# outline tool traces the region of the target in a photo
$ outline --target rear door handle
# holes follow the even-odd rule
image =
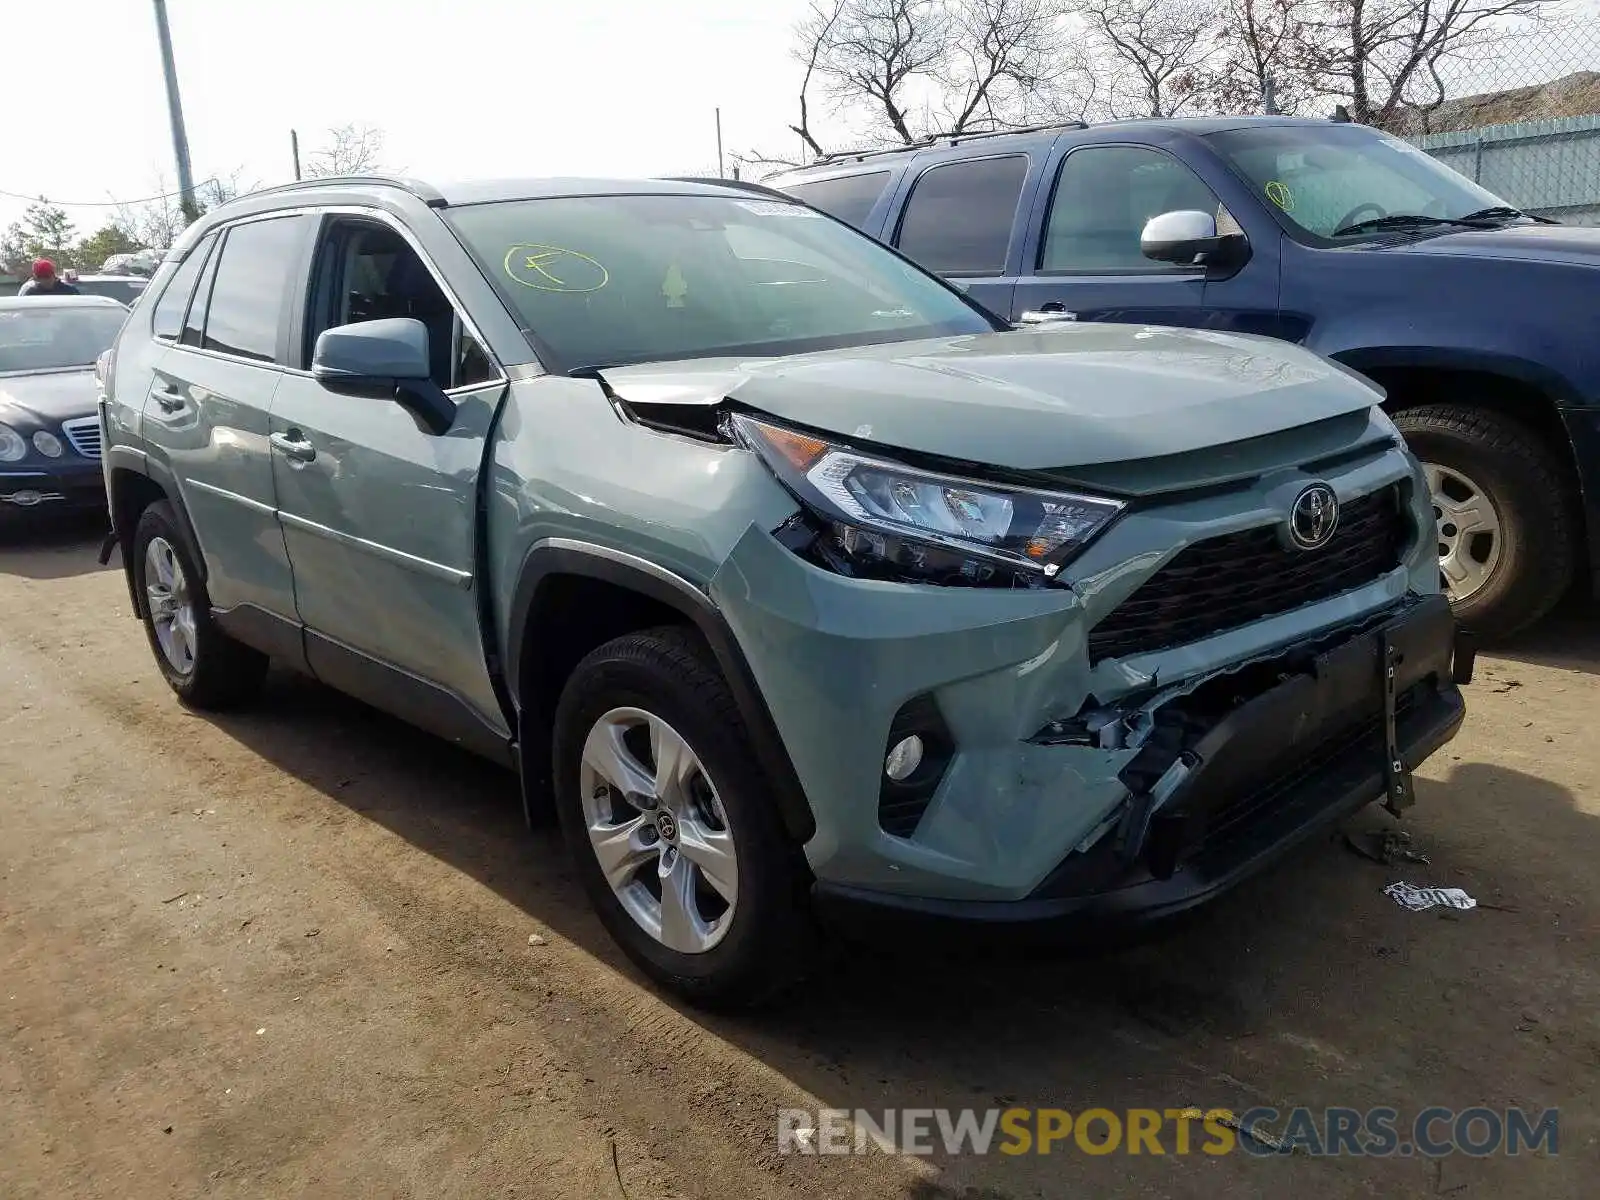
[[[272,433],[269,438],[270,444],[287,457],[298,462],[312,462],[316,457],[316,449],[297,429],[288,433]]]

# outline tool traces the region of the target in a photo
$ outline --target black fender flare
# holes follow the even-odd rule
[[[197,535],[185,505],[174,473],[163,463],[152,461],[148,455],[123,446],[111,446],[108,452],[106,463],[108,478],[108,515],[111,525],[111,535],[122,552],[123,568],[135,614],[143,618],[143,607],[134,579],[132,553],[133,528],[121,528],[118,522],[118,514],[122,506],[120,490],[116,482],[116,471],[144,477],[163,493],[176,515],[203,581],[208,580],[208,567]]]
[[[579,575],[632,590],[677,612],[694,625],[707,642],[733,694],[760,765],[773,784],[774,800],[787,832],[803,845],[815,833],[815,818],[788,753],[746,659],[726,619],[706,593],[678,575],[647,560],[608,547],[565,538],[547,538],[535,544],[524,559],[508,614],[508,642],[503,667],[516,710],[525,799],[550,787],[552,770],[548,739],[541,736],[554,714],[531,711],[520,682],[530,621],[543,585],[554,576]]]

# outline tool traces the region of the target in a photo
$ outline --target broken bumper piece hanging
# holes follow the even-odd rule
[[[902,936],[920,926],[946,936],[963,928],[983,937],[1085,941],[1184,912],[1223,892],[1375,799],[1397,814],[1414,802],[1410,772],[1457,732],[1465,711],[1458,685],[1470,680],[1473,656],[1442,597],[1434,596],[1206,680],[1158,705],[1128,706],[1128,726],[1137,729],[1139,749],[1120,774],[1129,797],[1094,844],[1065,858],[1025,899],[999,902],[921,899],[820,882],[814,887],[820,912],[856,933]],[[1055,722],[1032,739],[1039,744],[1084,744],[1087,737],[1106,739],[1119,733],[1103,710],[1094,721]]]

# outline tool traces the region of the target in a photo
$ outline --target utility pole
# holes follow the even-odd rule
[[[165,0],[152,0],[164,73],[170,123],[180,191],[180,205],[186,220],[192,222],[200,215],[195,199],[188,148],[166,10]]]
[[[291,129],[291,148],[293,161],[294,177],[296,181],[300,181],[302,177],[297,131]]]
[[[723,145],[720,115],[720,107],[716,107],[715,113],[718,165],[718,178],[725,178]]]

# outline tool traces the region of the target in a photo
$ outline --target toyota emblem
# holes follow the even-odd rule
[[[1294,545],[1303,550],[1314,550],[1326,545],[1337,528],[1339,517],[1339,504],[1336,494],[1327,484],[1317,483],[1307,487],[1298,494],[1290,509],[1288,524],[1289,536]]]

